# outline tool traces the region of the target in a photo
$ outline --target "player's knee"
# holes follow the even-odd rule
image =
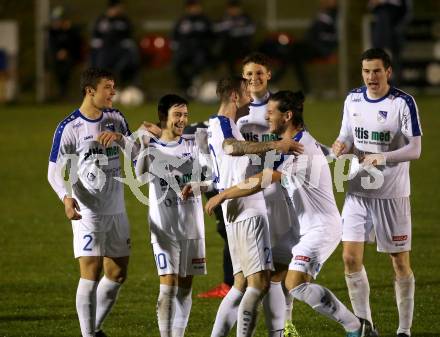
[[[246,288],[247,284],[247,282],[245,278],[241,275],[237,274],[235,275],[234,276],[234,288],[238,289],[239,291],[244,292]]]
[[[106,273],[106,277],[111,280],[113,281],[121,284],[124,283],[127,277],[127,273],[126,270],[119,269],[121,270],[115,270],[107,271]]]
[[[412,272],[409,260],[409,257],[406,256],[401,254],[391,254],[393,265],[394,270],[397,277],[400,278],[409,276]]]
[[[362,258],[353,253],[344,251],[343,254],[343,260],[346,272],[352,273],[353,272],[359,271],[362,267]]]
[[[302,274],[299,273],[295,274],[295,277],[287,277],[285,281],[285,286],[286,288],[289,292],[293,289],[309,281],[306,276],[301,273]]]

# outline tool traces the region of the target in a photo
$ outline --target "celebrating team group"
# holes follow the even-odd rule
[[[160,99],[157,107],[158,121],[145,122],[132,134],[122,113],[111,105],[115,92],[114,76],[109,72],[94,68],[86,70],[81,77],[82,105],[59,124],[55,132],[49,160],[48,180],[64,205],[67,218],[72,222],[74,254],[79,261],[80,275],[76,296],[76,308],[83,337],[106,336],[101,327],[117,298],[120,288],[126,277],[130,251],[130,229],[124,201],[124,178],[120,155],[134,166],[137,181],[131,183],[132,190],[143,184],[149,184],[148,215],[151,243],[160,283],[157,305],[157,322],[161,337],[184,337],[192,305],[192,282],[194,276],[206,274],[206,258],[202,193],[215,190],[219,192],[207,201],[204,209],[209,215],[221,204],[234,274],[234,284],[219,306],[213,326],[202,333],[214,337],[227,336],[236,324],[236,335],[241,337],[254,336],[259,307],[262,302],[268,337],[299,336],[292,322],[292,301],[303,301],[315,311],[339,323],[345,337],[372,337],[380,336],[372,318],[369,301],[369,283],[363,261],[364,243],[376,241],[377,251],[389,254],[395,274],[394,284],[399,323],[396,333],[397,337],[410,337],[414,306],[415,279],[410,265],[411,229],[409,162],[420,157],[422,132],[415,98],[391,85],[392,67],[390,57],[384,50],[375,48],[364,52],[360,58],[364,85],[349,92],[344,103],[341,130],[331,149],[321,144],[305,126],[304,94],[285,90],[272,93],[267,89],[271,74],[267,58],[261,53],[252,53],[243,60],[242,75],[223,78],[216,84],[220,106],[207,123],[207,128],[199,128],[192,136],[184,133],[189,117],[189,101],[175,94],[167,94]],[[352,310],[344,305],[331,290],[315,282],[320,270],[342,240],[346,282]],[[349,158],[360,163],[351,175],[341,217],[334,198],[332,177],[329,165],[330,158]]]

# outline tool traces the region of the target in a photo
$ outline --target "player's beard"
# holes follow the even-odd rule
[[[279,136],[282,136],[284,133],[287,127],[287,126],[284,122],[284,124],[279,121],[275,122],[271,122],[270,125],[270,132]]]

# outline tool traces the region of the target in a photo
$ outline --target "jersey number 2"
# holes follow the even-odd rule
[[[92,236],[88,234],[89,235],[84,235],[83,239],[87,239],[88,240],[84,246],[83,249],[85,251],[92,251],[92,248],[90,247],[91,241],[92,243],[93,238]]]

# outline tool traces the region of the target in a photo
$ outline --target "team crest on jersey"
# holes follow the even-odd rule
[[[78,128],[82,126],[84,124],[81,122],[77,122],[79,123],[73,124],[73,128]]]
[[[388,112],[386,111],[379,111],[377,117],[377,121],[380,123],[385,123],[386,121]]]
[[[113,123],[111,122],[105,124],[105,128],[111,131],[115,132],[115,127]]]

